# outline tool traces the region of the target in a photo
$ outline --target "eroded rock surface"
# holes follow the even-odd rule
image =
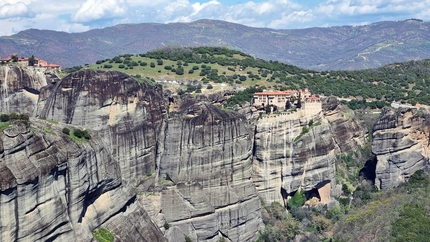
[[[358,124],[356,120],[340,112],[337,108],[337,101],[332,99],[325,105],[325,115],[318,115],[311,117],[297,117],[293,114],[258,119],[255,138],[254,174],[253,180],[261,197],[268,203],[275,201],[285,203],[288,196],[300,189],[310,193],[318,193],[317,190],[325,191],[325,194],[319,194],[320,201],[329,202],[327,191],[327,184],[335,185],[335,164],[337,157],[344,153],[355,151],[365,143],[366,129]],[[302,134],[303,128],[308,128],[309,132]],[[308,125],[310,120],[314,123],[310,129]]]
[[[136,194],[131,187],[122,186],[121,171],[119,165],[112,156],[103,146],[101,140],[94,136],[90,142],[76,143],[68,136],[61,132],[61,126],[47,122],[37,121],[31,123],[24,121],[15,121],[11,126],[0,133],[0,230],[0,241],[89,241],[93,238],[91,231],[104,224],[117,230],[126,231],[131,230],[124,222],[132,219],[149,221],[145,226],[134,227],[136,241],[162,241],[163,237],[157,227],[153,225],[147,215],[140,213],[137,205],[133,206]],[[130,241],[118,233],[116,237],[118,241]]]
[[[227,113],[207,102],[201,102],[190,105],[184,105],[180,112],[171,116],[167,122],[162,140],[162,151],[160,155],[158,175],[161,182],[166,179],[176,184],[161,192],[161,207],[167,221],[177,227],[192,239],[198,241],[217,241],[222,235],[233,241],[252,241],[258,238],[257,232],[262,225],[260,210],[261,206],[254,185],[251,180],[252,168],[252,154],[253,140],[250,124],[245,117],[235,113]]]
[[[0,68],[0,112],[12,112],[33,115],[36,109],[41,88],[48,85],[49,79],[43,72],[30,68],[28,69],[23,69],[16,66],[9,67],[9,66],[2,65]]]
[[[225,93],[208,97],[183,95],[181,99],[164,95],[160,87],[138,82],[123,73],[84,70],[54,81],[48,77],[18,68],[0,67],[0,112],[28,113],[32,116],[31,125],[24,121],[17,121],[10,127],[1,132],[0,153],[0,232],[3,240],[44,241],[89,241],[93,238],[91,231],[104,227],[110,230],[119,241],[184,241],[186,235],[194,241],[218,241],[221,237],[231,241],[255,241],[262,226],[260,197],[267,203],[275,201],[284,202],[287,197],[299,189],[319,194],[322,203],[330,202],[335,175],[335,160],[341,154],[356,151],[365,141],[366,130],[351,117],[339,111],[337,99],[329,98],[323,105],[324,112],[311,117],[280,116],[250,121],[245,117],[251,116],[252,108],[240,108],[242,113],[223,111],[216,106],[225,101]],[[425,142],[420,140],[428,133],[426,126],[418,125],[423,119],[403,118],[401,122],[398,114],[386,112],[375,127],[374,152],[389,162],[380,171],[382,185],[396,180],[399,174],[406,178],[427,159]],[[79,143],[61,132],[62,127],[88,129],[92,141]],[[398,168],[413,158],[419,162],[411,168]],[[307,133],[301,133],[312,118],[313,124]],[[417,152],[402,152],[413,147]]]
[[[40,98],[37,116],[43,118],[80,126],[96,131],[102,138],[105,145],[110,151],[112,156],[120,163],[122,178],[126,181],[134,184],[138,183],[140,177],[144,177],[146,173],[155,170],[156,150],[157,139],[162,121],[162,115],[165,110],[161,87],[139,83],[124,73],[110,71],[105,72],[86,70],[67,76],[54,86],[50,86],[41,91],[45,94]]]
[[[426,110],[407,109],[403,108],[397,109],[384,108],[380,118],[375,125],[373,132],[372,152],[377,156],[376,177],[375,184],[382,189],[393,187],[405,182],[415,171],[422,169],[428,171],[429,165],[429,131],[430,125],[426,119],[429,116]]]

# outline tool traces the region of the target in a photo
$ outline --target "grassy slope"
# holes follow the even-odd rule
[[[430,87],[427,82],[430,78],[430,60],[416,61],[392,64],[381,68],[356,71],[341,71],[317,72],[303,69],[277,62],[266,61],[259,59],[255,59],[250,56],[234,50],[226,50],[232,52],[225,54],[214,54],[215,50],[210,47],[203,47],[210,54],[199,52],[198,48],[188,48],[194,57],[211,59],[213,61],[203,61],[199,63],[194,59],[188,59],[188,66],[181,65],[184,69],[184,74],[180,75],[165,69],[165,65],[177,69],[177,60],[181,60],[183,64],[187,57],[181,56],[162,57],[163,64],[158,66],[156,58],[149,58],[151,51],[142,56],[130,55],[131,61],[138,62],[146,62],[148,66],[134,66],[133,69],[119,68],[120,63],[111,63],[107,60],[101,64],[93,64],[86,67],[97,70],[119,70],[133,76],[139,75],[143,78],[157,80],[200,81],[207,77],[206,82],[220,86],[219,83],[224,83],[225,88],[258,86],[264,89],[294,89],[308,87],[313,93],[326,96],[333,95],[339,97],[354,99],[364,99],[368,101],[384,101],[385,105],[394,101],[415,105],[416,103],[430,105],[430,96],[421,94],[430,92]],[[217,80],[209,76],[199,76],[203,64],[219,71],[217,75],[223,78]],[[232,79],[233,75],[247,76],[246,81],[239,82],[238,78]],[[177,84],[165,84],[165,88],[178,89]],[[198,66],[200,70],[195,70],[193,74],[187,73],[193,66]],[[228,61],[222,65],[218,62],[217,57]],[[114,66],[110,69],[102,68],[106,63]],[[249,77],[249,72],[259,77]],[[151,62],[155,63],[155,68],[150,67]],[[241,65],[245,65],[247,69],[241,70]],[[125,60],[124,56],[120,59]],[[233,53],[235,55],[226,55]],[[158,50],[162,52],[166,50]]]
[[[242,71],[239,66],[222,66],[217,63],[212,64],[210,63],[191,63],[187,66],[182,66],[184,69],[184,75],[178,75],[170,70],[163,69],[166,66],[170,66],[173,68],[178,68],[177,61],[163,59],[163,65],[157,65],[157,60],[152,58],[136,56],[132,56],[132,61],[139,62],[146,62],[148,66],[135,66],[131,69],[119,68],[122,63],[111,63],[105,62],[101,64],[92,64],[88,67],[95,70],[113,70],[120,71],[132,76],[141,75],[139,76],[151,78],[158,80],[171,80],[184,81],[197,80],[199,81],[204,77],[199,75],[203,65],[209,66],[213,69],[217,69],[219,74],[226,73],[223,75],[230,76],[235,74],[240,75],[247,75],[248,72],[252,72],[253,74],[257,74],[259,68],[253,67],[249,67]],[[267,81],[271,76],[269,73],[268,77],[257,81],[247,78],[248,79],[241,84],[246,87],[257,85],[264,86],[271,86],[271,83]],[[195,70],[193,74],[189,74],[188,71],[194,67],[192,66],[198,66],[199,70]],[[113,66],[112,68],[103,68],[104,64],[109,64]],[[243,59],[240,55],[236,55],[233,58]],[[149,67],[151,62],[155,64],[154,68]],[[235,71],[228,70],[229,67],[235,69]]]

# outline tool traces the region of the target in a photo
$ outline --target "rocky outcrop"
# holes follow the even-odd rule
[[[261,197],[268,203],[275,201],[285,203],[288,196],[299,189],[307,191],[321,187],[330,182],[334,179],[335,163],[335,144],[330,132],[330,126],[326,123],[316,126],[310,130],[310,132],[300,137],[303,127],[308,123],[307,119],[289,119],[281,116],[276,118],[264,118],[258,122],[256,130],[254,166],[255,173],[253,178]]]
[[[355,119],[341,113],[337,107],[337,101],[331,100],[324,106],[325,116],[320,115],[304,117],[300,117],[294,114],[265,117],[259,120],[256,127],[255,141],[254,172],[253,179],[260,196],[268,203],[275,201],[285,203],[287,198],[299,189],[303,189],[307,194],[308,198],[315,195],[324,203],[330,202],[330,187],[334,188],[335,182],[335,164],[337,157],[344,153],[355,151],[365,143],[366,129],[360,126]],[[302,134],[304,129],[309,129],[308,133]],[[312,127],[308,126],[311,119]]]
[[[136,195],[132,187],[122,186],[121,171],[119,165],[97,137],[93,136],[90,142],[75,143],[71,138],[61,132],[61,125],[39,120],[32,120],[31,124],[25,121],[17,121],[0,133],[0,241],[89,241],[93,238],[91,231],[104,224],[113,230],[118,241],[130,241],[118,231],[125,231],[134,232],[135,241],[162,241],[163,237],[158,228],[151,223],[149,218],[134,202]],[[142,226],[129,227],[124,221],[134,221],[139,221],[143,220],[150,221],[145,224],[141,222]]]
[[[62,123],[77,125],[96,131],[101,136],[104,143],[114,158],[121,166],[122,179],[133,184],[138,183],[140,178],[145,176],[147,172],[155,171],[156,145],[163,114],[165,110],[161,87],[139,83],[124,73],[110,71],[106,72],[86,70],[67,76],[53,87],[52,85],[42,89],[42,93],[37,114],[38,117],[58,121]]]
[[[260,210],[261,206],[251,179],[252,169],[252,159],[253,137],[250,131],[251,126],[245,117],[233,112],[227,113],[207,102],[200,102],[189,106],[184,104],[180,112],[172,115],[167,121],[163,132],[164,137],[160,139],[162,149],[158,163],[158,173],[159,181],[168,180],[175,184],[162,191],[160,199],[161,208],[167,222],[174,226],[179,228],[182,234],[189,236],[193,241],[218,241],[222,236],[232,241],[254,241],[258,236],[257,232],[262,224]],[[171,241],[181,241],[175,239]]]
[[[15,142],[5,139],[0,146],[4,151],[2,157],[2,194],[8,194],[0,203],[0,209],[9,220],[2,220],[3,233],[19,230],[6,238],[33,241],[43,240],[74,241],[88,241],[92,239],[91,231],[103,227],[109,229],[119,241],[162,241],[160,228],[171,241],[182,241],[186,236],[199,241],[217,241],[221,238],[237,241],[255,241],[261,226],[260,202],[251,178],[253,139],[252,127],[244,117],[236,113],[227,113],[207,102],[207,98],[184,98],[178,105],[178,112],[171,110],[169,119],[166,115],[166,103],[160,87],[137,82],[128,76],[118,72],[101,72],[85,70],[38,88],[37,101],[33,102],[31,129],[27,127]],[[92,137],[91,141],[77,144],[60,131],[64,125],[71,129],[86,127]],[[28,152],[28,146],[40,146],[30,137],[37,137],[47,151]],[[24,222],[21,217],[34,212],[38,218]],[[12,137],[16,125],[4,131],[5,137]],[[33,158],[32,153],[48,165],[43,167]],[[164,232],[164,223],[171,223],[171,228]],[[16,94],[9,91],[3,98],[9,98]],[[0,111],[9,112],[14,110],[6,106]],[[137,194],[138,190],[140,194],[151,193],[151,198]],[[39,123],[49,124],[49,127],[38,127]],[[47,209],[52,202],[56,207]],[[31,199],[32,204],[26,207]]]
[[[32,68],[24,69],[14,66],[11,67],[3,65],[0,68],[0,112],[13,112],[33,115],[36,109],[41,88],[47,85],[50,79],[44,73]]]
[[[1,215],[0,232],[4,240],[42,241],[90,241],[94,230],[103,227],[111,231],[118,241],[163,241],[162,233],[170,241],[184,241],[186,235],[194,241],[217,241],[222,238],[232,241],[255,241],[262,226],[260,196],[265,202],[282,201],[301,188],[309,196],[316,194],[324,204],[330,202],[330,191],[334,182],[336,155],[354,151],[364,142],[365,130],[352,118],[338,110],[336,99],[330,99],[324,105],[324,114],[305,117],[283,115],[251,121],[246,118],[253,113],[249,105],[237,108],[243,113],[223,111],[215,106],[225,101],[225,94],[208,97],[184,95],[179,99],[162,92],[161,87],[138,82],[125,74],[112,71],[107,72],[84,70],[57,80],[16,67],[2,67],[0,74],[2,101],[0,112],[25,112],[32,116],[31,122],[17,121],[0,134],[0,211]],[[79,142],[61,132],[62,127],[87,129],[93,138],[89,141]],[[33,96],[28,99],[24,90],[30,90]],[[24,104],[16,104],[22,98]],[[312,118],[313,125],[308,127]],[[304,132],[306,126],[310,131]]]
[[[423,109],[422,110],[402,108],[396,109],[384,108],[380,118],[374,126],[373,133],[372,152],[377,156],[376,175],[375,184],[382,189],[393,187],[405,182],[415,171],[422,169],[428,171],[429,165],[429,145],[430,125],[426,119],[428,115],[427,110]]]

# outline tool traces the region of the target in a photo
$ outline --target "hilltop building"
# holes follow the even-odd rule
[[[306,88],[303,91],[302,89],[296,90],[274,91],[258,92],[254,93],[254,106],[263,106],[272,105],[276,106],[281,109],[284,109],[287,101],[290,101],[291,103],[296,102],[300,99],[301,102],[306,102],[309,98],[309,101],[316,102],[319,98],[315,96]]]
[[[31,58],[23,57],[19,58],[18,59],[17,54],[13,54],[9,57],[3,58],[0,57],[0,63],[2,64],[14,62],[14,58],[16,60],[15,62],[20,65],[25,66],[29,66],[29,59]],[[61,66],[57,64],[48,64],[47,61],[41,59],[35,58],[34,59],[34,67],[38,67],[48,69],[57,70],[61,70]]]
[[[300,99],[301,109],[306,111],[306,114],[313,115],[318,113],[322,110],[322,106],[320,98],[314,95],[306,87],[305,89],[280,91],[272,91],[256,92],[253,97],[253,105],[256,107],[267,107],[268,105],[275,106],[279,110],[285,110],[287,102],[288,101],[293,105],[298,105]]]

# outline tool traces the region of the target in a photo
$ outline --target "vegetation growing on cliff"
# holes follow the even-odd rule
[[[430,179],[424,172],[419,170],[410,177],[409,181],[398,187],[380,191],[376,191],[371,184],[364,182],[352,194],[353,200],[338,198],[340,204],[329,209],[325,206],[320,205],[314,206],[290,206],[288,213],[284,206],[276,202],[268,206],[263,203],[262,215],[265,228],[260,231],[259,241],[288,241],[294,239],[304,241],[426,241],[430,234],[430,206],[427,202],[430,198]]]
[[[418,171],[411,176],[409,181],[398,187],[376,192],[372,192],[368,194],[369,198],[367,203],[363,204],[357,204],[354,202],[347,215],[342,218],[336,225],[334,232],[334,238],[341,241],[358,241],[356,240],[368,241],[372,239],[380,241],[426,241],[426,239],[422,240],[422,238],[428,238],[429,234],[430,220],[430,206],[428,202],[430,195],[429,177],[421,171]]]
[[[101,228],[97,231],[93,231],[92,233],[97,242],[113,242],[114,240],[114,236],[109,230],[104,228]]]
[[[0,132],[7,128],[11,125],[12,121],[16,120],[20,120],[29,121],[29,115],[25,114],[9,113],[2,113],[4,114],[0,114]]]

